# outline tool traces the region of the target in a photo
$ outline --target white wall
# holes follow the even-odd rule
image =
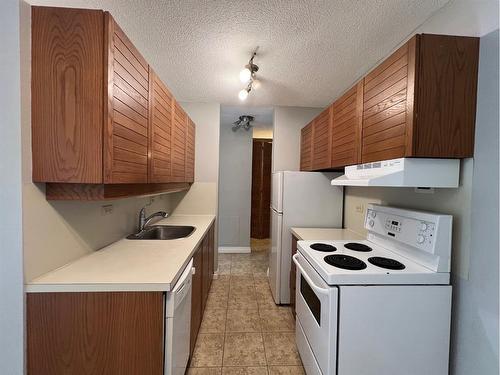
[[[417,194],[411,189],[387,188],[347,188],[345,200],[345,226],[362,232],[361,218],[363,214],[356,211],[358,207],[365,208],[367,202],[380,202],[384,204],[429,210],[453,215],[452,283],[453,287],[453,312],[450,371],[454,375],[468,375],[472,374],[491,375],[499,373],[499,306],[499,268],[498,213],[499,177],[498,173],[499,151],[499,51],[498,16],[498,1],[473,1],[455,0],[440,10],[423,25],[418,28],[417,32],[480,36],[493,30],[497,30],[481,38],[478,97],[474,159],[463,160],[461,166],[461,180],[459,189],[437,189],[434,194]]]
[[[252,131],[241,129],[233,132],[231,122],[220,121],[220,150],[219,189],[220,193],[219,206],[219,247],[234,247],[245,248],[249,252],[250,239],[251,195],[252,173]]]
[[[21,117],[20,94],[20,31],[19,0],[14,0],[3,1],[0,16],[0,31],[2,48],[0,54],[0,147],[2,154],[0,161],[0,205],[2,212],[0,217],[0,293],[2,300],[0,304],[0,367],[2,374],[11,375],[23,374],[24,364],[23,356],[24,348],[23,268],[22,261],[22,226],[21,189],[21,133],[20,129]]]
[[[300,170],[300,130],[323,110],[320,108],[291,107],[275,107],[274,112],[273,147],[272,153],[273,155],[273,172],[278,171],[293,170]]]

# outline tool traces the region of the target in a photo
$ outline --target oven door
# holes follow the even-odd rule
[[[308,262],[300,253],[296,253],[292,258],[297,267],[296,284],[296,314],[311,349],[319,367],[324,375],[336,375],[337,349],[338,288],[329,286],[324,281]],[[302,357],[307,356],[307,353],[301,353]]]

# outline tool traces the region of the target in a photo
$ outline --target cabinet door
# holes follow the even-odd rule
[[[172,126],[172,179],[176,182],[185,182],[186,148],[187,124],[187,115],[178,102],[174,98],[173,104],[174,118]]]
[[[330,152],[331,148],[330,132],[331,128],[331,107],[330,106],[313,120],[312,151],[312,170],[321,170],[330,168],[331,156]]]
[[[300,171],[310,171],[312,168],[312,148],[313,128],[313,124],[312,122],[307,125],[301,129],[301,138],[300,161]]]
[[[192,279],[192,292],[191,315],[191,322],[190,345],[190,352],[192,356],[202,318],[202,287],[203,265],[203,257],[202,246],[200,246],[195,253],[193,257],[193,267],[195,268],[195,272]]]
[[[405,156],[407,140],[412,136],[407,130],[407,115],[407,98],[413,103],[413,91],[411,87],[408,95],[409,82],[408,73],[414,71],[415,41],[414,38],[401,47],[364,78],[362,142],[362,162],[385,160]]]
[[[186,150],[186,182],[194,182],[195,162],[195,136],[196,128],[194,123],[188,115],[187,120],[188,120],[187,125]]]
[[[203,260],[202,293],[202,311],[204,310],[209,291],[210,285],[210,264],[209,237],[208,232],[204,238],[202,243],[203,251]]]
[[[211,284],[212,280],[214,271],[214,262],[215,242],[215,232],[214,228],[215,226],[213,223],[209,231],[209,283],[209,291]]]
[[[172,104],[173,96],[154,71],[150,67],[150,125],[149,142],[150,152],[149,175],[149,181],[155,183],[165,183],[170,182],[172,173],[171,160],[172,155],[171,150],[172,112]]]
[[[103,12],[99,10],[70,9],[43,7],[32,7],[32,78],[31,83],[32,105],[32,146],[33,182],[102,183],[102,134],[103,112],[103,53],[104,47]]]
[[[349,90],[332,105],[332,119],[331,168],[342,167],[359,163],[361,159],[361,134],[363,101],[363,81],[361,81]]]
[[[146,61],[107,11],[106,13],[105,32],[105,51],[107,66],[108,98],[106,105],[105,115],[107,119],[104,130],[104,183],[148,183],[148,147],[149,91],[149,68]]]

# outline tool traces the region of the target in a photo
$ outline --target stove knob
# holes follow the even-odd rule
[[[369,224],[370,227],[373,227],[374,225],[374,220],[369,220],[368,224]]]
[[[421,235],[417,236],[417,243],[421,244],[424,243],[425,239],[425,237]]]
[[[422,223],[421,226],[421,230],[424,231],[425,231],[428,227],[426,223]]]
[[[376,212],[375,211],[371,211],[371,217],[374,218],[376,217]]]

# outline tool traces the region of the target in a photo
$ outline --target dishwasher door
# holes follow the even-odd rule
[[[190,343],[191,302],[192,286],[192,259],[185,269],[172,291],[167,293],[166,306],[165,359],[165,375],[184,375],[186,371],[187,365],[189,359]]]

